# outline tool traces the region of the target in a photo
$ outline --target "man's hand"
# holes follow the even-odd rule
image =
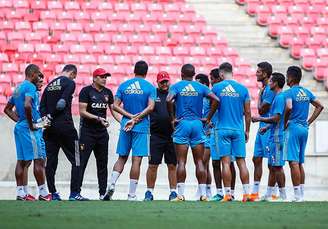
[[[132,130],[134,126],[137,122],[137,120],[133,118],[127,122],[124,128],[124,132],[125,130],[127,132]]]
[[[247,143],[249,139],[249,132],[245,131],[245,142]]]
[[[255,122],[259,122],[260,121],[260,117],[259,116],[255,116],[251,118],[253,123]]]
[[[98,119],[103,126],[107,128],[108,126],[109,128],[109,123],[105,118],[99,117],[98,118]]]
[[[175,130],[175,128],[176,124],[181,120],[175,119],[171,121],[171,125],[173,130]]]
[[[286,130],[288,128],[289,122],[290,121],[288,121],[284,123],[284,130]]]
[[[268,129],[267,127],[263,127],[259,129],[259,133],[262,135],[265,134]]]

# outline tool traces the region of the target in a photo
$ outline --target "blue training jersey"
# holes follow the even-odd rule
[[[271,105],[275,97],[275,92],[271,90],[269,85],[266,85],[260,98],[259,98],[261,102],[261,104],[264,103],[270,104]],[[268,117],[270,113],[270,109],[268,112],[260,116],[263,117]],[[265,126],[266,124],[262,122],[260,122],[259,127],[261,128]]]
[[[218,119],[216,123],[216,128],[220,129],[224,129],[237,130],[244,131],[244,103],[250,100],[249,93],[246,87],[239,83],[233,80],[225,80],[221,82],[216,84],[215,84],[212,90],[216,96],[220,98],[220,104],[218,108]]]
[[[280,119],[279,123],[273,123],[271,126],[270,133],[270,137],[274,142],[278,142],[282,141],[284,134],[284,121],[285,101],[285,97],[283,92],[282,92],[278,94],[277,94],[274,99],[270,110],[270,116],[275,116],[273,115],[279,114],[280,115]]]
[[[176,113],[176,118],[179,119],[193,120],[197,119],[201,119],[203,115],[203,98],[207,96],[207,95],[211,93],[210,89],[206,86],[196,81],[183,80],[175,84],[170,87],[169,94],[173,95],[175,99]]]
[[[15,106],[19,119],[17,123],[27,123],[25,112],[25,108],[24,106],[26,97],[31,97],[32,99],[31,103],[32,107],[32,120],[34,123],[38,121],[39,120],[41,116],[39,112],[39,93],[38,93],[35,85],[29,81],[28,80],[24,80],[14,91],[12,96],[9,101],[9,103]]]
[[[286,100],[291,100],[292,102],[292,109],[291,114],[289,118],[289,122],[292,123],[296,123],[300,124],[304,126],[308,126],[307,120],[309,112],[309,106],[312,101],[315,100],[315,96],[312,93],[312,92],[305,88],[301,86],[294,86],[289,89],[285,91]]]
[[[124,82],[120,85],[116,93],[116,97],[122,101],[123,105],[123,109],[132,114],[137,114],[142,112],[148,105],[149,100],[155,101],[156,97],[156,88],[150,83],[146,80],[142,78],[135,77]],[[137,124],[133,127],[132,131],[137,132],[148,133],[150,127],[149,116],[146,116]],[[123,116],[121,123],[121,129],[123,129],[126,124],[129,120],[129,118]]]

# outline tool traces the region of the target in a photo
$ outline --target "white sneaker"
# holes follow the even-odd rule
[[[304,202],[304,199],[300,197],[294,197],[296,198],[292,201],[295,202]]]
[[[138,201],[137,196],[136,195],[132,196],[128,194],[128,201]]]
[[[261,201],[270,201],[268,202],[272,201],[272,196],[265,195],[261,197]]]

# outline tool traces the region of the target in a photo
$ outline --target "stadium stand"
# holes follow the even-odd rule
[[[302,67],[306,70],[313,72],[313,77],[318,81],[323,81],[327,90],[328,88],[328,64],[326,56],[328,45],[328,0],[243,0],[245,1],[236,0],[236,4],[245,5],[246,12],[251,16],[256,16],[256,21],[259,26],[268,26],[268,35],[273,38],[277,38],[280,46],[283,48],[289,48],[290,54],[294,59],[300,59]]]
[[[25,64],[32,62],[41,64],[46,77],[46,81],[50,81],[56,73],[59,73],[63,64],[70,63],[78,65],[79,73],[77,81],[77,92],[84,85],[89,83],[91,72],[99,65],[109,70],[113,76],[108,85],[115,91],[119,83],[132,73],[132,67],[135,61],[142,59],[148,61],[151,66],[148,79],[154,83],[157,70],[167,70],[176,80],[179,75],[181,65],[188,62],[194,64],[199,72],[209,73],[209,70],[217,66],[224,61],[228,61],[233,64],[237,79],[247,85],[250,89],[253,99],[257,100],[257,85],[254,70],[247,61],[241,58],[236,50],[229,47],[223,33],[219,33],[207,25],[204,18],[196,13],[192,6],[183,1],[144,1],[140,2],[128,1],[119,2],[113,1],[69,1],[1,0],[0,5],[1,18],[0,27],[0,70],[2,74],[0,78],[0,95],[6,97],[10,96],[14,86],[22,80],[17,78],[17,74],[22,76]],[[75,102],[73,112],[77,114],[77,104]]]

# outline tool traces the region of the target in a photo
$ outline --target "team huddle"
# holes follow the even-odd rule
[[[43,75],[39,67],[33,64],[27,66],[25,72],[26,79],[15,90],[3,111],[16,123],[14,131],[17,159],[15,172],[17,187],[17,200],[32,201],[37,199],[28,192],[28,167],[34,162],[34,174],[39,190],[39,200],[48,201],[62,199],[55,185],[55,176],[58,163],[58,155],[61,147],[71,165],[70,201],[84,201],[89,200],[81,195],[84,174],[92,151],[96,159],[97,172],[100,200],[112,200],[117,182],[131,153],[132,159],[128,196],[128,200],[137,200],[136,192],[143,157],[149,157],[148,168],[146,176],[147,184],[144,201],[153,201],[158,167],[163,159],[167,165],[170,192],[168,199],[172,201],[184,201],[187,154],[190,146],[193,155],[198,183],[198,200],[203,201],[231,201],[235,199],[235,182],[236,176],[235,163],[238,167],[243,190],[242,202],[265,200],[270,201],[286,201],[284,165],[288,162],[291,172],[295,201],[303,201],[305,177],[303,165],[305,149],[308,136],[308,128],[323,110],[323,106],[309,90],[301,86],[302,70],[296,66],[291,66],[287,69],[286,78],[283,73],[272,72],[272,66],[267,62],[258,63],[256,76],[261,85],[257,107],[259,116],[251,115],[251,99],[247,88],[233,79],[233,66],[229,63],[222,63],[218,68],[212,69],[209,75],[196,73],[195,67],[189,63],[181,67],[181,81],[171,85],[171,79],[167,72],[159,72],[157,76],[157,89],[146,80],[148,65],[145,61],[138,61],[134,68],[135,77],[120,84],[114,97],[105,80],[112,75],[100,67],[93,72],[93,83],[81,89],[79,96],[80,126],[78,133],[74,126],[71,110],[75,84],[74,80],[78,74],[76,66],[69,64],[64,67],[62,73],[45,87],[44,92],[40,95],[43,84]],[[110,124],[107,118],[107,109],[120,126],[116,152],[119,156],[108,177],[108,152],[109,136],[107,130]],[[246,163],[246,144],[249,140],[249,135],[251,122],[259,122],[253,158],[254,168],[254,183],[251,191],[249,173]],[[259,195],[263,158],[268,158],[269,177],[265,196]],[[211,187],[212,179],[209,160],[212,159],[213,175],[217,193],[212,196]],[[310,103],[315,107],[313,114],[309,117]],[[284,91],[285,82],[290,88]]]

